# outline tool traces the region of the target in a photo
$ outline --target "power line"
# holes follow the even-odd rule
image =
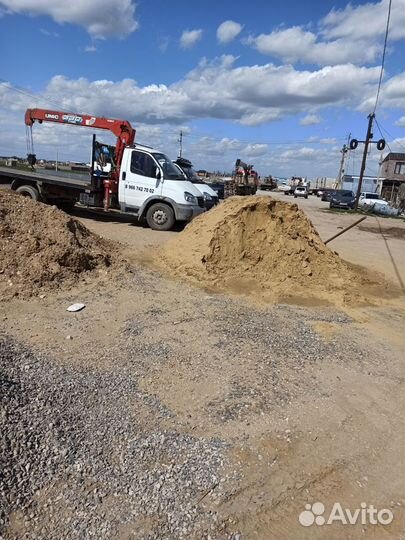
[[[388,132],[388,130],[381,125],[381,126],[376,122],[382,136],[381,129],[392,139],[393,142],[395,139],[395,138],[392,134]],[[405,149],[405,145],[404,145],[400,143],[396,142],[397,145]],[[389,148],[388,142],[387,145]]]
[[[220,137],[215,137],[209,134],[187,134],[187,138],[190,139],[197,140],[201,143],[200,139],[205,137],[210,139],[210,141],[215,142],[222,142],[225,138],[232,142],[254,145],[264,144],[269,145],[277,145],[281,146],[286,145],[298,145],[302,144],[311,145],[317,145],[321,144],[331,146],[330,143],[321,142],[320,140],[315,141],[301,140],[287,140],[281,141],[259,140],[250,140],[235,138],[237,139],[229,139],[228,137],[218,138]],[[339,135],[340,136],[330,137],[337,140],[335,144],[346,140],[346,136]]]
[[[373,113],[375,113],[377,107],[383,76],[385,59],[386,51],[388,36],[389,26],[391,11],[392,0],[389,0],[389,2],[387,20],[383,51],[381,68],[378,86],[375,104],[374,107]]]
[[[16,86],[12,84],[8,81],[0,77],[0,85],[5,87],[16,92],[29,97],[38,101],[43,101],[49,103],[58,108],[58,110],[64,110],[65,106],[58,102],[50,98],[45,95],[38,94],[34,94],[25,89]],[[87,112],[83,111],[79,114],[92,114]]]
[[[13,85],[7,81],[1,78],[0,79],[1,85],[6,87],[7,88],[23,95],[27,96],[36,100],[40,100],[53,104],[53,105],[58,107],[58,109],[64,108],[60,104],[45,96],[37,95],[31,93],[24,89],[22,89]]]
[[[384,136],[382,132],[379,124],[376,118],[375,117],[375,122],[382,138],[384,139]],[[386,144],[387,146],[390,151],[391,153],[392,151],[387,141],[386,140]]]

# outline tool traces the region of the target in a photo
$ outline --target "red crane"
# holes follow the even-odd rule
[[[50,122],[62,124],[108,130],[115,134],[117,138],[115,150],[115,157],[116,167],[111,173],[109,178],[104,179],[104,201],[106,210],[109,206],[110,194],[118,192],[118,184],[123,153],[125,147],[134,144],[136,130],[131,126],[130,121],[93,116],[85,114],[68,113],[64,112],[44,109],[27,109],[25,115],[25,125],[31,128],[34,123]],[[32,134],[31,136],[31,147],[32,145]]]

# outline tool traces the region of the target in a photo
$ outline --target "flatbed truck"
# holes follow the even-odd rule
[[[28,154],[28,161],[32,167],[32,171],[25,171],[10,167],[0,167],[0,179],[10,184],[12,190],[32,199],[66,208],[77,203],[86,206],[108,210],[112,209],[146,222],[154,230],[171,230],[177,222],[186,222],[204,211],[204,199],[199,190],[181,174],[168,157],[160,151],[134,142],[135,131],[127,121],[40,109],[27,109],[25,117],[25,124],[31,128],[35,121],[41,122],[46,121],[110,130],[118,136],[115,148],[98,142],[93,135],[91,159],[88,175],[52,173],[45,170],[40,172],[36,166],[36,155],[32,152]]]

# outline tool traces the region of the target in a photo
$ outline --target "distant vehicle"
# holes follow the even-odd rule
[[[272,190],[277,188],[277,182],[271,175],[260,180],[259,185],[259,189],[262,190]]]
[[[368,208],[372,207],[377,203],[384,206],[388,206],[388,202],[380,198],[380,197],[377,193],[371,192],[362,192],[360,195],[359,202],[359,206],[363,208]]]
[[[206,182],[207,185],[212,188],[213,191],[216,192],[217,195],[219,199],[224,199],[224,183],[222,182],[217,181],[215,182]]]
[[[338,190],[330,188],[327,188],[322,191],[321,200],[324,201],[330,202],[330,201],[332,197]]]
[[[308,191],[306,187],[307,186],[297,186],[294,191],[294,198],[301,197],[305,197],[303,198],[308,199]]]
[[[329,208],[346,208],[353,209],[355,205],[355,197],[352,191],[348,190],[336,190],[334,194],[331,196]]]
[[[281,191],[287,194],[290,192],[291,192],[291,187],[286,181],[282,181],[284,182],[278,184],[277,187],[278,191]]]

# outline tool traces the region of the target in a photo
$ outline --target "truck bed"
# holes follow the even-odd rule
[[[33,180],[40,182],[73,188],[84,189],[91,189],[91,180],[90,175],[62,172],[42,170],[26,171],[10,167],[0,167],[0,178],[9,178],[11,183],[14,179],[25,180]]]

